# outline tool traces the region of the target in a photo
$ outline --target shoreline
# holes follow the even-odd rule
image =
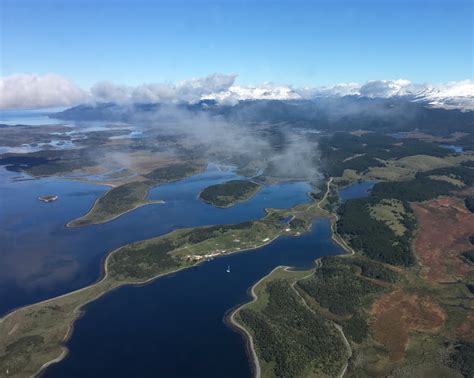
[[[76,218],[68,222],[64,225],[67,228],[76,228],[102,224],[112,221],[138,208],[148,205],[158,204],[162,204],[166,203],[165,201],[161,200],[151,200],[148,202],[136,205],[134,207],[114,216],[114,217],[98,222],[89,223],[84,225],[71,225],[71,223],[84,217],[92,211],[92,209],[95,205],[95,203],[94,203],[93,207],[83,216],[79,218]],[[95,201],[96,202],[100,199],[98,199]]]
[[[166,202],[162,200],[147,200],[150,190],[151,190],[161,185],[170,183],[182,180],[192,176],[192,175],[201,173],[203,171],[199,170],[192,174],[183,177],[179,179],[163,182],[158,183],[149,187],[142,201],[149,201],[147,202],[136,205],[132,208],[125,211],[111,218],[98,222],[92,222],[88,224],[75,226],[70,224],[76,220],[82,219],[92,212],[99,200],[102,198],[111,190],[122,185],[124,185],[135,181],[131,181],[124,184],[118,185],[109,184],[103,183],[104,184],[91,183],[99,186],[101,185],[110,187],[110,189],[104,192],[101,196],[96,199],[90,209],[82,216],[69,221],[65,225],[66,228],[70,228],[83,227],[91,225],[95,225],[102,224],[112,221],[123,215],[136,209],[143,206],[154,204],[162,204]],[[73,181],[77,181],[84,182],[84,181],[73,179]]]
[[[108,269],[108,259],[115,253],[130,243],[128,243],[109,252],[104,255],[101,260],[101,273],[97,280],[87,286],[50,298],[16,308],[6,313],[0,319],[0,324],[11,314],[19,310],[30,306],[47,303],[50,301],[65,297],[88,289],[100,283],[107,277]],[[251,247],[244,249],[227,252],[216,257],[218,258],[237,253],[243,253],[266,246],[274,241],[281,236],[291,236],[293,235],[288,235],[283,232],[280,232],[273,238],[256,246]],[[179,268],[175,270],[157,275],[145,281],[137,283],[125,283],[122,285],[141,285],[160,277],[164,275],[175,273],[181,270],[191,268],[206,261],[202,261],[198,261],[191,265]],[[264,212],[268,215],[268,208],[264,208]],[[168,234],[163,234],[153,238],[159,238]],[[185,230],[188,228],[182,228],[181,230]],[[213,226],[212,224],[207,226]]]
[[[262,184],[258,183],[259,187],[258,190],[257,190],[248,197],[246,198],[237,200],[225,206],[219,206],[214,204],[210,201],[206,200],[205,199],[201,197],[202,192],[208,188],[205,188],[198,193],[197,198],[201,201],[216,208],[221,209],[227,209],[232,207],[240,203],[244,203],[244,202],[248,201],[257,195],[263,188],[264,184]]]
[[[255,288],[263,281],[275,271],[286,266],[277,266],[271,271],[266,275],[261,278],[250,287],[247,292],[252,297],[251,301],[246,302],[237,306],[235,309],[231,309],[225,317],[225,323],[232,329],[239,333],[245,340],[247,353],[250,361],[251,369],[254,374],[254,378],[261,378],[261,370],[260,361],[257,355],[253,337],[247,329],[241,324],[236,321],[235,317],[241,309],[249,304],[258,301],[258,296],[255,292]]]
[[[53,359],[44,363],[32,376],[37,377],[41,376],[45,369],[53,364],[62,361],[68,355],[69,351],[65,343],[69,340],[73,333],[75,322],[86,313],[81,310],[84,306],[96,300],[102,296],[125,285],[145,285],[159,278],[199,265],[206,261],[202,261],[198,261],[190,265],[180,267],[171,271],[161,273],[146,280],[141,282],[125,282],[119,283],[111,282],[111,286],[100,292],[95,296],[75,307],[72,313],[75,317],[69,322],[67,331],[62,340],[61,349],[61,353]],[[73,295],[95,287],[106,281],[108,277],[108,262],[112,255],[125,246],[121,246],[104,255],[101,265],[101,275],[95,282],[82,288],[58,296],[17,308],[4,315],[0,320],[0,324],[20,310],[33,306],[44,304],[55,300]],[[271,239],[251,247],[241,250],[235,250],[224,253],[219,257],[223,257],[237,253],[248,252],[262,247],[271,243],[281,236],[285,235],[285,231],[280,231]],[[257,355],[257,362],[254,361],[255,372],[259,371],[260,367]],[[326,217],[321,214],[314,215],[313,221],[317,218],[322,217]],[[264,210],[267,215],[270,211],[266,207]],[[141,207],[150,203],[140,204]],[[289,236],[299,236],[297,235],[286,235]],[[259,282],[265,278],[265,275]],[[318,203],[318,208],[321,210]],[[159,235],[158,238],[164,235]],[[241,328],[237,325],[235,326]]]
[[[282,265],[276,267],[266,275],[260,279],[249,288],[248,292],[251,296],[251,300],[240,305],[233,309],[229,310],[229,312],[225,317],[225,323],[241,335],[245,339],[247,354],[250,360],[251,368],[255,378],[261,378],[261,367],[259,358],[257,354],[253,337],[245,326],[239,323],[235,318],[239,311],[248,305],[257,301],[258,300],[258,296],[255,292],[256,287],[260,284],[278,269],[283,269],[287,271],[291,271],[291,267]],[[343,253],[337,255],[338,257],[351,256],[355,253],[352,249],[349,251],[340,244],[334,237],[333,227],[331,227],[332,240],[342,248]],[[352,356],[352,351],[348,341],[340,326],[334,323],[335,328],[339,331],[346,347],[351,352],[349,358]],[[313,271],[320,266],[322,257],[318,257],[314,263],[314,267],[308,270]],[[347,362],[342,366],[342,371],[338,376],[338,378],[342,378],[347,370],[348,362]]]
[[[290,271],[291,267],[282,265],[276,267],[270,272],[255,283],[249,288],[249,292],[252,298],[251,300],[242,304],[231,310],[225,318],[225,322],[245,339],[247,352],[255,378],[261,378],[261,370],[260,361],[256,351],[253,337],[244,325],[240,324],[235,318],[239,311],[248,305],[257,301],[259,296],[255,293],[255,288],[278,269],[282,269]],[[356,252],[349,246],[335,230],[335,224],[337,217],[329,211],[322,208],[321,205],[326,199],[329,192],[329,188],[333,180],[332,176],[327,183],[327,189],[325,194],[321,200],[316,203],[318,209],[326,213],[331,225],[331,240],[341,248],[343,253],[339,254],[338,257],[351,256]],[[347,348],[351,351],[350,358],[352,355],[352,351],[348,342],[340,326],[334,323],[335,328],[339,331]],[[316,270],[320,265],[322,257],[318,257],[315,261],[315,266],[309,270]],[[347,370],[348,362],[343,365],[342,371],[337,377],[342,378]]]
[[[243,303],[229,310],[225,316],[224,322],[232,329],[238,333],[245,339],[247,354],[249,358],[252,372],[254,373],[255,378],[261,378],[261,370],[260,361],[257,355],[253,337],[247,329],[235,319],[235,317],[241,309],[248,305],[257,301],[258,297],[254,289],[277,270],[282,269],[286,271],[291,271],[291,266],[279,265],[274,268],[267,274],[261,278],[250,287],[247,292],[252,297],[251,301]]]
[[[181,267],[168,272],[161,273],[142,282],[125,282],[116,284],[112,282],[112,286],[106,290],[102,291],[92,298],[74,308],[73,313],[76,317],[68,324],[68,329],[62,340],[61,353],[53,359],[44,363],[37,372],[32,375],[34,377],[41,377],[42,373],[50,366],[63,360],[68,355],[69,350],[65,344],[72,336],[75,322],[81,318],[86,313],[80,309],[88,304],[96,300],[102,296],[122,287],[128,285],[140,286],[148,284],[155,280],[165,276],[173,274],[183,270],[191,268],[205,262],[206,260],[198,261],[191,265]],[[88,290],[105,282],[108,277],[108,262],[112,255],[125,246],[121,246],[104,255],[101,265],[101,275],[94,283],[73,291],[51,298],[14,309],[3,316],[0,320],[0,324],[20,310],[33,306],[44,304]],[[225,257],[232,254],[247,252],[266,246],[285,234],[284,232],[280,232],[271,239],[254,246],[241,250],[235,250],[223,254],[217,257]],[[268,214],[268,209],[263,210]]]

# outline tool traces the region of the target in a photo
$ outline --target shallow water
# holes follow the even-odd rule
[[[440,144],[440,147],[444,148],[449,149],[454,152],[457,153],[461,153],[463,152],[463,148],[462,146],[454,145]]]

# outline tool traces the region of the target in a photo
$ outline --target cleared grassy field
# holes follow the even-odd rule
[[[361,180],[374,180],[393,181],[410,179],[415,177],[416,173],[432,170],[438,168],[450,167],[459,165],[463,162],[470,161],[474,161],[474,154],[470,152],[466,152],[455,156],[438,157],[426,155],[413,155],[394,160],[383,161],[383,166],[370,167],[365,171],[359,173],[350,169],[346,169],[342,176],[343,179],[352,181]]]
[[[446,175],[432,175],[428,176],[429,179],[436,180],[445,181],[453,185],[460,187],[464,187],[465,185],[462,181],[454,177]]]
[[[406,211],[402,202],[398,200],[394,199],[384,199],[379,202],[371,206],[370,211],[370,215],[374,218],[383,222],[398,236],[404,235],[407,231],[407,229],[403,223],[403,220],[406,215]]]

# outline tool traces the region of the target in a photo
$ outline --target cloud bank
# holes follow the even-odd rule
[[[94,85],[91,89],[92,98],[97,101],[107,102],[126,103],[195,103],[206,97],[211,96],[216,93],[225,93],[233,84],[237,76],[233,74],[215,74],[200,78],[196,78],[180,81],[176,83],[155,83],[143,84],[135,87],[127,86],[122,86],[109,82],[101,82]]]
[[[331,86],[311,88],[294,88],[290,86],[267,83],[256,86],[243,86],[234,84],[238,75],[216,73],[203,77],[179,81],[175,83],[146,83],[136,86],[126,86],[107,81],[97,83],[89,90],[82,89],[66,78],[55,74],[18,74],[0,78],[0,109],[26,109],[76,105],[81,103],[102,102],[112,102],[120,104],[135,103],[160,103],[171,104],[188,103],[192,104],[204,99],[211,99],[223,104],[234,104],[242,100],[282,100],[313,99],[318,97],[345,96],[360,96],[372,98],[387,98],[401,96],[410,96],[413,101],[425,101],[433,106],[456,107],[464,109],[474,109],[474,80],[467,80],[436,85],[430,84],[416,84],[404,79],[388,80],[372,80],[363,84],[353,83],[342,83]]]
[[[36,75],[38,74],[17,74],[0,78],[0,109],[23,109],[42,108],[60,106],[71,106],[88,100],[89,96],[86,92],[70,81],[61,76],[54,74]]]

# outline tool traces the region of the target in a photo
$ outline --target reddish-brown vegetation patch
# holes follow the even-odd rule
[[[457,327],[456,331],[459,337],[460,338],[464,340],[474,342],[474,314],[469,314],[463,322]]]
[[[390,293],[385,294],[376,300],[372,307],[372,313],[375,318],[371,325],[374,337],[377,341],[384,345],[389,352],[391,361],[398,361],[403,359],[406,345],[411,331],[434,331],[442,325],[445,319],[445,314],[441,307],[433,301],[431,297],[427,295],[414,292],[407,292],[401,289],[398,289]]]
[[[430,281],[445,282],[453,281],[464,276],[469,269],[468,265],[459,258],[460,253],[472,248],[468,239],[470,235],[474,233],[474,214],[465,208],[463,201],[455,198],[440,198],[424,203],[417,203],[412,205],[419,225],[419,230],[415,242],[416,255],[422,268],[422,276]]]

